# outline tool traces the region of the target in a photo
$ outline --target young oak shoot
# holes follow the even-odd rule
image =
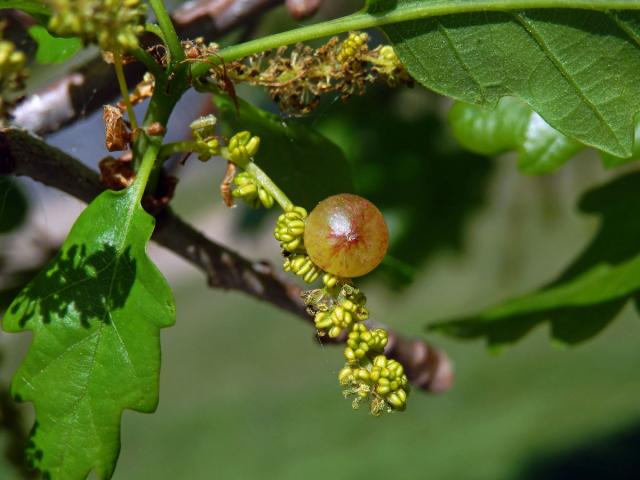
[[[381,213],[372,203],[356,195],[346,194],[335,195],[320,202],[309,216],[304,208],[294,205],[269,177],[253,160],[260,146],[260,139],[245,130],[234,135],[225,147],[220,148],[219,153],[243,171],[237,175],[242,181],[235,181],[234,197],[245,199],[252,206],[272,207],[274,200],[285,210],[277,219],[274,237],[280,241],[284,259],[283,269],[299,276],[307,283],[312,283],[322,274],[323,287],[302,293],[303,297],[320,336],[336,337],[347,333],[347,345],[344,351],[346,362],[338,377],[346,396],[354,396],[353,407],[357,409],[362,402],[368,402],[371,413],[377,416],[384,412],[405,410],[409,388],[408,380],[400,363],[385,356],[384,349],[388,340],[387,332],[380,328],[372,330],[364,323],[369,317],[364,294],[354,286],[351,277],[360,276],[374,269],[383,259],[388,243],[388,231]]]

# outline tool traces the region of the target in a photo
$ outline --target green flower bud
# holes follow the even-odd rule
[[[334,275],[329,273],[325,273],[323,277],[323,282],[327,288],[331,289],[335,287],[338,283],[340,280],[340,278]]]
[[[284,271],[293,273],[301,277],[307,283],[313,283],[318,277],[322,271],[316,266],[306,254],[295,254],[286,258],[283,265]]]
[[[366,356],[368,357],[382,353],[387,343],[388,339],[387,332],[382,329],[368,330],[367,326],[362,323],[355,323],[352,327],[351,331],[348,336],[344,353],[346,359],[349,364],[356,365]],[[376,372],[377,377],[379,377],[379,373]]]
[[[242,172],[235,176],[233,182],[236,187],[233,189],[232,194],[234,197],[243,199],[247,204],[253,208],[257,208],[261,206],[267,208],[271,208],[274,204],[274,199],[264,188],[257,183],[253,176],[246,172]]]
[[[305,223],[307,213],[305,209],[301,207],[293,207],[292,209],[282,214],[278,217],[274,231],[274,237],[281,242],[282,249],[289,252],[293,252],[302,249]]]
[[[403,411],[406,407],[408,392],[408,380],[401,365],[397,361],[390,359],[383,355],[377,355],[373,361],[361,366],[358,361],[351,361],[347,358],[348,362],[338,375],[339,382],[344,388],[345,396],[358,395],[360,400],[360,394],[365,391],[370,404],[370,412],[374,415],[379,415],[384,412],[394,411]],[[363,334],[362,330],[358,329],[355,333]],[[356,358],[356,351],[351,350]],[[352,355],[345,352],[346,357]],[[354,339],[355,335],[349,339]]]
[[[258,196],[263,206],[268,209],[272,207],[274,204],[274,199],[269,192],[267,192],[264,188],[260,187],[258,191]]]
[[[355,328],[354,322],[360,322],[368,318],[368,312],[364,306],[356,303],[343,296],[339,296],[336,302],[329,310],[318,312],[315,317],[315,323],[320,335],[328,334],[329,337],[334,338],[340,335],[342,331],[348,328]],[[363,349],[359,343],[353,348],[351,353],[344,354],[358,359],[363,357],[369,347],[367,346]],[[359,349],[363,351],[360,355],[355,352]]]
[[[228,145],[229,159],[234,163],[240,166],[245,165],[252,160],[252,158],[258,153],[260,142],[260,138],[256,136],[251,136],[251,133],[247,131],[241,131],[233,136],[230,140]]]

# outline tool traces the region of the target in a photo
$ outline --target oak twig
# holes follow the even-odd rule
[[[159,216],[153,240],[187,260],[197,268],[204,272],[211,287],[240,291],[292,313],[313,325],[313,320],[307,313],[299,295],[299,287],[280,278],[269,263],[261,261],[252,261],[225,247],[212,241],[167,209]],[[76,159],[23,130],[12,128],[0,128],[0,175],[26,176],[44,184],[55,188],[86,202],[90,202],[104,189],[99,180],[98,174]],[[389,341],[386,351],[388,356],[401,362],[405,367],[408,378],[415,387],[428,392],[437,393],[449,389],[453,382],[453,369],[450,361],[444,352],[419,339],[409,339],[389,330]]]

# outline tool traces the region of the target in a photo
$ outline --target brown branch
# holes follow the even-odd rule
[[[183,221],[169,209],[159,216],[153,240],[182,257],[204,272],[211,287],[238,290],[290,312],[313,324],[299,296],[300,290],[296,285],[282,280],[267,262],[249,260],[219,244],[212,241]],[[12,128],[0,128],[0,175],[26,176],[62,191],[88,203],[103,190],[96,173],[71,156],[33,136],[26,131]],[[413,385],[425,391],[436,393],[449,389],[453,381],[453,369],[446,354],[419,339],[408,339],[389,331],[390,340],[386,350],[387,355],[405,364],[407,374]]]
[[[13,111],[14,123],[37,134],[51,133],[78,120],[116,98],[119,93],[117,80],[112,67],[104,62],[98,53],[81,66],[75,69],[64,77],[34,93],[17,106]],[[172,17],[178,33],[182,38],[191,38],[201,36],[209,40],[219,38],[228,32],[274,7],[283,3],[284,0],[194,0],[184,4],[173,12]],[[129,85],[139,82],[144,74],[144,67],[137,62],[126,65],[125,74]],[[153,35],[147,33],[142,40],[143,44],[150,45],[157,41]]]

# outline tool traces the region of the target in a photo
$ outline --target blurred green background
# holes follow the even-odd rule
[[[436,397],[413,391],[408,412],[374,419],[364,411],[353,412],[334,379],[342,362],[339,348],[317,346],[306,323],[235,293],[211,292],[198,276],[175,286],[179,313],[177,326],[162,333],[164,358],[160,408],[154,416],[126,413],[123,425],[123,451],[115,479],[225,478],[318,479],[400,478],[475,479],[572,478],[637,478],[640,419],[637,338],[640,331],[637,315],[630,309],[599,337],[572,350],[550,345],[543,327],[511,349],[496,356],[479,343],[462,343],[424,335],[424,326],[429,320],[464,313],[535,286],[557,273],[588,240],[597,222],[572,214],[571,197],[601,174],[599,164],[586,157],[551,178],[525,178],[516,172],[510,158],[496,162],[488,185],[485,206],[468,219],[462,253],[447,250],[431,259],[412,285],[400,293],[375,280],[366,285],[373,317],[402,332],[427,338],[447,351],[455,363],[457,378],[453,390]],[[622,461],[631,452],[636,471]]]
[[[339,348],[318,346],[308,325],[293,316],[239,294],[210,290],[196,270],[164,271],[177,294],[178,318],[176,326],[162,332],[163,362],[160,406],[154,415],[124,413],[122,451],[114,479],[245,479],[249,478],[286,479],[435,478],[440,479],[637,478],[640,420],[637,340],[640,328],[636,313],[630,309],[598,337],[572,350],[550,345],[543,327],[515,346],[497,355],[478,342],[466,343],[423,334],[426,322],[468,312],[540,284],[558,272],[589,239],[597,222],[572,214],[572,198],[602,174],[598,163],[589,158],[579,159],[555,175],[543,179],[522,177],[509,158],[497,161],[488,182],[485,203],[467,221],[461,250],[444,250],[430,259],[418,272],[414,283],[400,291],[388,288],[388,282],[373,279],[366,286],[373,317],[404,333],[425,338],[446,350],[456,365],[456,384],[452,390],[437,397],[413,391],[407,412],[377,418],[351,409],[349,400],[343,399],[335,378],[342,362]],[[244,239],[237,247],[248,254],[277,256],[267,232],[258,231],[255,241]],[[177,199],[177,209],[184,209],[198,197],[195,193],[203,184],[200,166],[183,178],[185,195]],[[13,339],[6,347],[7,364],[2,376],[10,373],[27,345],[28,338]],[[241,217],[243,210],[207,212],[208,216]],[[8,467],[0,465],[0,478],[15,478]],[[199,197],[211,200],[211,187]],[[186,216],[200,216],[195,206]]]
[[[163,360],[159,409],[151,416],[126,411],[122,424],[122,449],[115,480],[168,479],[453,479],[640,479],[640,380],[638,375],[640,322],[631,307],[598,337],[571,349],[550,343],[545,328],[538,328],[523,341],[502,352],[489,352],[481,342],[466,343],[425,334],[426,323],[473,312],[493,303],[544,284],[562,270],[592,238],[598,220],[575,213],[574,207],[581,193],[611,176],[590,153],[577,158],[553,175],[540,178],[522,176],[510,156],[494,160],[464,153],[452,142],[443,119],[448,104],[416,87],[391,94],[387,89],[373,90],[368,97],[343,104],[335,98],[327,100],[312,116],[302,121],[321,131],[342,147],[355,173],[357,191],[375,201],[384,210],[392,232],[392,259],[364,284],[373,318],[405,334],[424,338],[445,350],[454,362],[457,377],[453,389],[437,397],[413,391],[407,412],[374,418],[364,409],[354,412],[342,396],[335,376],[343,363],[340,348],[317,345],[308,323],[241,294],[210,290],[201,274],[153,249],[152,253],[175,290],[178,312],[177,325],[162,332]],[[174,208],[209,234],[249,256],[278,261],[277,244],[270,238],[271,219],[244,208],[222,210],[216,189],[222,173],[221,164],[190,162],[175,171],[181,178]],[[99,155],[78,145],[101,130],[99,117],[52,141],[96,161]],[[29,335],[1,336],[4,357],[0,377],[6,383],[28,346]],[[202,104],[200,99],[190,98],[176,124],[183,125]],[[32,216],[36,216],[50,192],[36,189]],[[283,28],[283,14],[275,12],[263,30]],[[0,460],[0,480],[17,478],[11,468]],[[273,108],[259,94],[240,90],[267,108]]]

